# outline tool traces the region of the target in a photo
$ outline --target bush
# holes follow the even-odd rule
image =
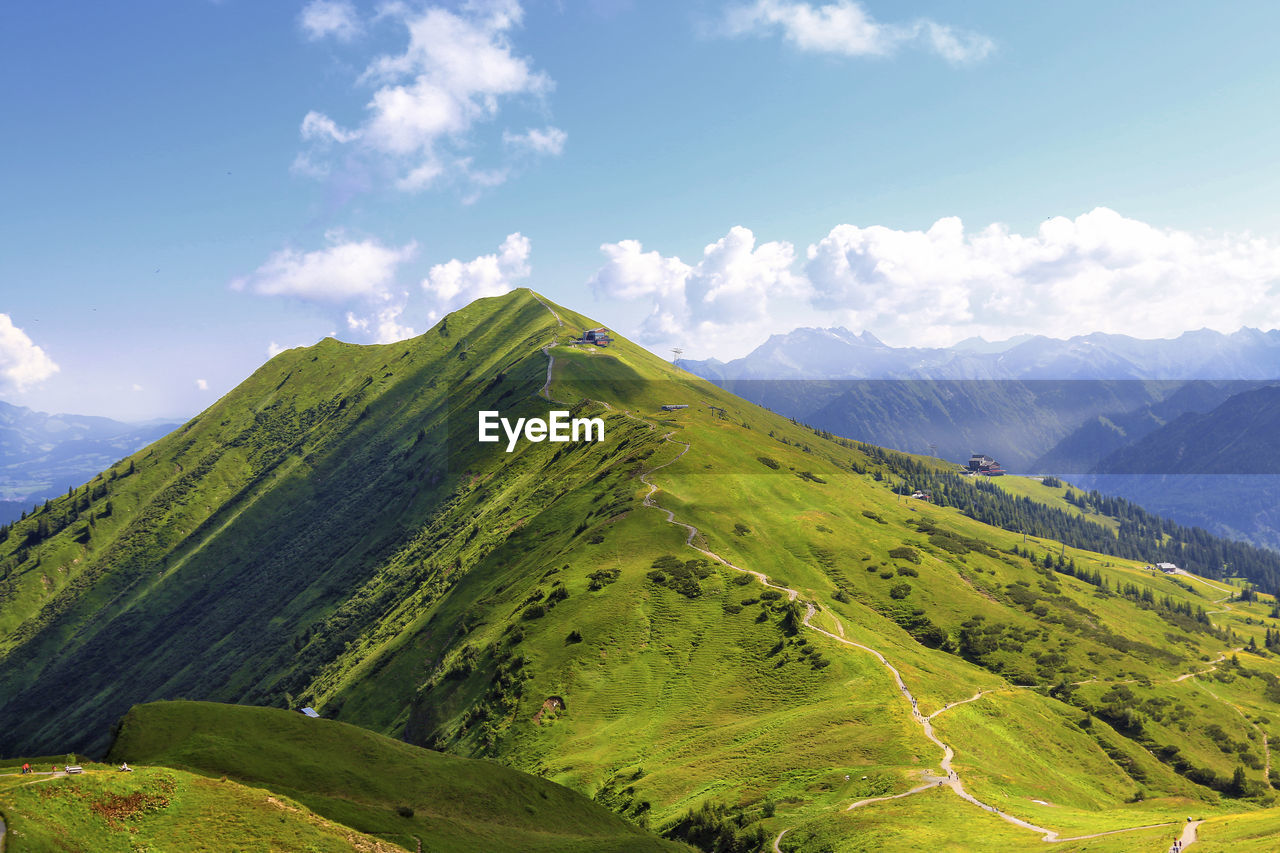
[[[914,568],[909,566],[901,566],[896,569],[898,575],[908,577],[918,577],[919,575],[918,571]]]
[[[595,571],[587,575],[590,581],[588,589],[592,591],[602,589],[603,587],[616,581],[620,574],[620,570],[615,568],[609,568]]]
[[[546,608],[541,602],[528,607],[522,612],[521,617],[526,620],[532,620],[542,618],[547,612]]]
[[[890,588],[889,593],[891,598],[899,600],[906,598],[912,592],[912,587],[906,583],[899,583]]]
[[[415,810],[411,807],[404,805],[397,806],[396,811],[398,815],[404,818],[412,818],[415,814]]]
[[[741,523],[736,523],[734,529],[734,534],[741,536],[746,535],[751,533],[751,529],[747,526]]]
[[[782,598],[782,592],[772,589],[766,589],[760,593],[759,598],[765,601],[775,601]]]
[[[754,580],[753,576],[745,574],[740,574],[733,578],[733,584],[741,586],[745,586],[749,584]]]
[[[575,629],[568,634],[565,640],[565,645],[580,643],[583,641],[583,637],[579,631]]]
[[[919,553],[914,549],[906,546],[892,548],[887,554],[892,558],[906,560],[916,564],[920,564],[921,560]]]
[[[887,524],[887,522],[878,514],[870,510],[863,510],[862,515],[881,524]]]
[[[771,458],[763,456],[757,457],[758,461],[767,467],[776,470],[780,469],[780,463]]]

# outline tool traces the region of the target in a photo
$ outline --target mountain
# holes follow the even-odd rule
[[[168,423],[129,424],[100,417],[73,415],[50,415],[0,401],[0,524],[12,521],[34,504],[63,493],[68,487],[81,484],[116,461],[169,432],[177,425]]]
[[[985,851],[1042,848],[1045,835],[1097,851],[1168,846],[1171,823],[1203,815],[1202,836],[1223,846],[1280,830],[1269,750],[1280,686],[1274,598],[1221,578],[1224,561],[1258,579],[1280,580],[1280,556],[1179,526],[1119,500],[1093,500],[1051,480],[963,478],[942,462],[839,438],[759,408],[617,337],[607,349],[572,342],[599,323],[523,290],[471,304],[412,341],[366,348],[330,341],[280,354],[203,414],[0,534],[0,754],[107,750],[109,726],[138,703],[183,698],[292,709],[309,704],[326,717],[463,758],[483,758],[569,787],[638,825],[707,850],[754,852],[765,837],[779,850],[956,848]],[[601,440],[480,442],[480,412],[545,419],[550,408],[603,422]],[[330,768],[263,749],[262,762],[323,781]],[[208,740],[198,767],[246,759],[231,737]],[[294,781],[290,795],[319,813],[318,792]],[[1171,558],[1190,574],[1156,573],[1146,563]],[[153,754],[167,761],[187,748],[160,745]]]
[[[1268,385],[1263,381],[1222,381],[1194,380],[1178,385],[1176,390],[1157,402],[1125,411],[1111,410],[1088,419],[1031,465],[1033,470],[1071,476],[1092,471],[1103,459],[1140,440],[1182,415],[1208,412],[1234,395]]]
[[[681,360],[678,365],[710,380],[779,379],[1049,379],[1053,380],[1134,379],[1270,379],[1280,376],[1280,330],[1262,331],[1246,327],[1227,335],[1207,329],[1187,332],[1174,339],[1143,339],[1097,332],[1063,340],[1039,336],[1022,336],[994,344],[977,337],[946,348],[888,346],[867,331],[857,335],[844,328],[804,328],[774,335],[748,355],[728,362]]]
[[[1124,496],[1181,523],[1197,525],[1216,534],[1245,539],[1280,551],[1280,386],[1268,385],[1234,394],[1209,411],[1189,411],[1147,432],[1101,459],[1088,474],[1074,478],[1081,486]]]

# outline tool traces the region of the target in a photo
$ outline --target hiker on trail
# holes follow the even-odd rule
[[[123,762],[119,769],[122,772],[132,772],[132,768],[128,767],[127,762]]]
[[[31,773],[31,768],[29,763],[25,763],[22,765],[21,774],[27,774]]]

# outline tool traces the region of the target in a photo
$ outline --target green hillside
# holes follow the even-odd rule
[[[326,342],[280,355],[188,425],[9,531],[0,551],[6,595],[0,607],[0,753],[106,746],[91,736],[138,702],[183,696],[290,708],[310,703],[327,716],[461,756],[490,758],[576,789],[640,825],[717,850],[754,850],[769,837],[783,850],[1038,849],[1052,835],[1067,849],[1123,850],[1169,843],[1174,824],[1196,813],[1206,841],[1230,819],[1240,834],[1280,825],[1268,746],[1280,730],[1279,620],[1272,600],[1229,601],[1240,589],[1143,570],[1144,559],[1109,555],[1164,528],[1130,531],[1099,508],[1068,505],[1061,490],[1009,492],[953,476],[940,463],[833,438],[751,405],[621,339],[606,350],[570,342],[595,322],[520,291],[470,305],[416,340],[373,348]],[[476,441],[476,410],[545,416],[547,382],[556,406],[605,421],[605,441],[588,444],[519,443],[514,452]],[[936,482],[940,506],[901,495]]]
[[[402,848],[325,819],[294,800],[262,788],[163,767],[138,767],[130,774],[104,764],[84,764],[85,775],[69,777],[21,776],[9,761],[0,770],[0,811],[7,826],[4,849],[10,853],[43,853],[47,851],[82,851],[86,853],[133,853],[140,850],[173,851],[304,851],[311,853],[399,853]]]
[[[170,702],[136,706],[123,719],[110,752],[110,761],[160,766],[229,779],[282,794],[334,822],[412,850],[420,840],[424,849],[435,851],[676,851],[684,847],[657,839],[577,793],[550,782],[493,763],[450,756],[415,747],[350,725],[280,710],[197,702]]]

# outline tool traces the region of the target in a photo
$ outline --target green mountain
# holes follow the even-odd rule
[[[1242,587],[1149,571],[1136,543],[1150,541],[1210,558],[1233,545],[1131,513],[1117,516],[1058,485],[1008,477],[994,484],[956,477],[945,464],[839,439],[756,407],[620,339],[606,349],[571,342],[598,323],[521,291],[467,306],[418,339],[374,348],[326,343],[282,354],[189,424],[9,530],[0,546],[0,752],[106,749],[98,734],[137,702],[184,697],[279,707],[315,706],[326,716],[457,755],[489,758],[576,789],[632,821],[710,850],[755,850],[766,836],[782,850],[954,848],[992,850],[1039,848],[1048,834],[1070,849],[1125,850],[1168,843],[1187,814],[1202,816],[1205,848],[1280,829],[1268,743],[1279,732],[1280,624],[1273,600]],[[477,442],[477,412],[497,409],[506,418],[546,416],[549,407],[604,421],[603,442]],[[907,496],[936,483],[934,503]]]

